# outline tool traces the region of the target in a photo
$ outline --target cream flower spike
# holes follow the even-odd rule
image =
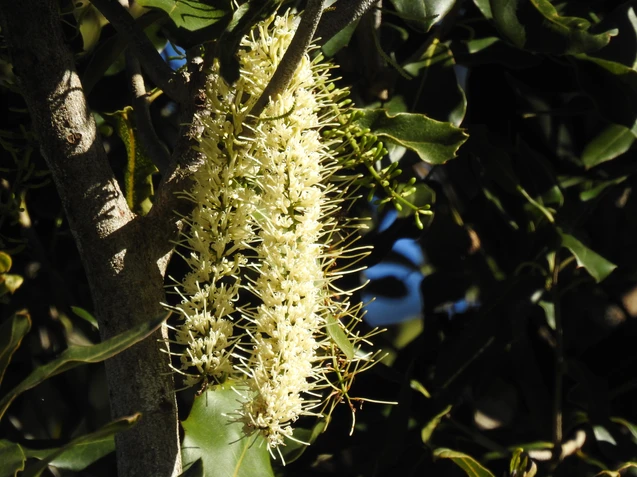
[[[186,350],[181,357],[181,372],[186,375],[186,385],[231,378],[243,404],[237,414],[248,432],[261,431],[272,450],[293,438],[292,424],[302,415],[321,415],[317,408],[329,409],[344,397],[341,391],[355,373],[349,372],[344,383],[342,369],[367,369],[377,355],[366,355],[358,350],[365,339],[351,331],[359,320],[360,307],[351,310],[346,298],[350,292],[337,289],[333,283],[347,271],[335,270],[336,259],[347,249],[348,260],[356,262],[369,251],[350,247],[359,224],[336,217],[344,200],[344,183],[335,181],[338,163],[333,151],[337,150],[335,139],[325,140],[325,132],[338,125],[337,116],[347,92],[335,87],[329,76],[330,64],[304,56],[286,90],[267,104],[259,118],[249,115],[282,58],[295,32],[295,16],[287,14],[266,19],[242,40],[238,55],[241,73],[235,85],[227,86],[215,63],[206,94],[210,115],[201,119],[204,131],[199,140],[199,148],[207,159],[187,197],[195,204],[182,240],[189,253],[186,260],[191,270],[177,290],[183,300],[177,308],[183,320],[177,328],[176,339]]]

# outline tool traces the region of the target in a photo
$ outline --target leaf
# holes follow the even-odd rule
[[[491,10],[490,0],[473,0],[473,2],[478,8],[481,12],[485,18],[490,19],[494,18]]]
[[[0,326],[0,384],[2,381],[6,370],[14,353],[20,345],[24,336],[27,334],[31,326],[31,321],[30,316],[25,309],[14,314]]]
[[[12,261],[11,256],[4,252],[0,252],[0,274],[8,273],[10,270],[12,266]]]
[[[538,65],[542,61],[540,56],[533,53],[517,49],[509,43],[496,37],[482,37],[484,38],[471,39],[463,42],[459,41],[451,43],[451,46],[456,63],[468,67],[487,64],[491,65],[495,64],[503,66],[509,69],[523,69]]]
[[[598,283],[605,279],[618,266],[604,258],[586,246],[572,235],[564,233],[560,228],[556,228],[562,240],[562,246],[570,250],[574,255],[579,266],[585,268],[588,272]]]
[[[355,357],[355,353],[354,346],[342,328],[340,323],[336,318],[331,315],[327,315],[325,328],[326,332],[347,358],[351,360]]]
[[[26,457],[35,457],[42,460],[27,467],[22,476],[27,477],[37,477],[50,465],[75,471],[81,470],[111,452],[115,450],[114,434],[129,429],[137,423],[141,417],[141,413],[137,413],[131,416],[120,418],[111,422],[94,432],[74,439],[67,444],[56,449],[52,449],[32,451],[25,449]]]
[[[426,32],[436,23],[440,21],[450,10],[455,3],[455,0],[391,0],[392,4],[401,17],[408,19],[408,23],[414,27]]]
[[[595,34],[587,32],[592,24],[585,19],[577,17],[566,17],[560,16],[554,6],[547,0],[490,0],[490,6],[494,21],[500,32],[518,48],[539,52],[560,55],[583,53],[596,51],[608,44],[615,31],[611,30],[603,33]]]
[[[305,451],[309,446],[305,444],[313,444],[317,438],[325,429],[327,425],[327,420],[321,418],[312,429],[299,428],[299,427],[294,428],[293,433],[294,440],[285,437],[285,443],[280,450],[282,454],[285,465],[289,464],[300,458]],[[278,458],[276,462],[281,462]]]
[[[243,433],[244,425],[233,417],[241,406],[239,395],[233,390],[230,381],[222,385],[212,386],[196,398],[188,418],[182,423],[185,432],[182,448],[183,459],[185,466],[199,459],[203,461],[204,476],[209,477],[225,476],[242,477],[274,477],[265,439],[258,433],[248,436]]]
[[[359,22],[357,21],[351,23],[336,34],[321,46],[321,51],[326,58],[331,58],[343,48],[348,45],[357,27]]]
[[[609,124],[603,131],[589,142],[582,153],[582,161],[587,169],[611,160],[623,154],[628,150],[635,140],[635,135],[627,127],[617,124]]]
[[[230,15],[232,11],[229,2],[216,0],[206,2],[197,0],[136,0],[141,6],[152,8],[158,8],[166,12],[173,21],[176,26],[191,31],[197,30],[213,24],[224,18],[226,15]]]
[[[434,459],[450,459],[464,471],[469,477],[495,477],[492,473],[471,457],[465,454],[445,448],[440,448],[433,451]]]
[[[179,477],[204,477],[204,473],[203,462],[201,458],[199,458],[182,473]]]
[[[633,134],[637,136],[637,71],[619,63],[581,54],[574,56],[573,62],[577,67],[577,77],[582,88],[594,101],[601,115],[612,123],[622,125],[631,130]]]
[[[448,123],[437,121],[420,114],[400,113],[390,117],[384,109],[364,109],[359,111],[361,115],[356,122],[363,129],[367,128],[381,139],[395,142],[417,153],[421,160],[431,164],[442,164],[455,157],[460,146],[467,140],[468,136],[463,130]]]
[[[78,24],[79,31],[82,37],[83,43],[83,50],[82,54],[88,53],[94,49],[98,42],[101,34],[102,29],[108,22],[100,12],[87,0],[78,8],[79,1],[74,2],[76,6],[72,12]]]
[[[15,274],[2,274],[0,277],[0,296],[9,293],[13,294],[20,287],[24,281],[24,279],[22,276]]]
[[[437,414],[422,428],[421,433],[421,439],[424,444],[428,443],[433,433],[438,426],[441,421],[452,409],[452,405],[447,405],[442,411]]]
[[[585,202],[593,199],[599,196],[599,194],[608,188],[621,183],[625,181],[629,176],[622,176],[615,179],[605,181],[597,182],[594,186],[580,191],[579,197],[582,202]]]
[[[0,477],[12,477],[16,476],[18,472],[24,469],[26,459],[22,447],[18,444],[5,440],[0,440]]]
[[[89,323],[97,329],[99,329],[99,325],[95,317],[85,309],[75,306],[71,306],[71,309],[75,315],[83,319]]]
[[[101,343],[89,346],[72,346],[67,349],[56,359],[35,369],[30,375],[14,388],[9,391],[0,401],[0,420],[17,395],[32,388],[49,378],[86,363],[94,363],[103,361],[117,354],[152,334],[167,318],[170,314],[166,314],[149,321],[111,338]]]
[[[130,208],[137,214],[146,215],[152,206],[151,198],[153,194],[153,188],[152,175],[159,171],[149,158],[137,137],[137,132],[133,123],[133,107],[127,106],[122,110],[106,115],[113,119],[118,135],[124,143],[127,153],[127,165],[124,175],[124,185],[126,201]]]

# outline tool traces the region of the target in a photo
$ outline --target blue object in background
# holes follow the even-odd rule
[[[164,49],[160,54],[169,65],[172,70],[176,70],[183,66],[186,62],[185,55],[185,51],[178,46],[168,41]],[[174,57],[178,57],[179,56],[184,56],[184,58],[175,59]]]

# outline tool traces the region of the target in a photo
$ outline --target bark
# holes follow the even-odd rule
[[[73,56],[65,44],[55,0],[0,0],[0,18],[2,29],[42,152],[52,173],[87,274],[102,340],[162,313],[163,278],[170,237],[164,221],[160,224],[137,217],[129,210],[107,160],[75,68]],[[144,414],[140,423],[131,430],[116,436],[119,476],[174,476],[181,471],[178,426],[173,380],[166,354],[161,352],[161,335],[157,334],[106,362],[106,366],[113,418],[140,411]]]

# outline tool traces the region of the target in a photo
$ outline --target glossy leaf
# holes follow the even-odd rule
[[[230,2],[220,1],[180,0],[136,0],[141,6],[152,8],[158,8],[166,12],[176,26],[191,31],[197,30],[211,25],[221,20],[227,15],[231,14],[231,7]]]
[[[72,310],[74,314],[83,319],[89,323],[97,329],[99,329],[99,325],[95,317],[85,309],[75,306],[71,306],[71,310]]]
[[[349,359],[353,359],[355,355],[354,347],[352,343],[348,338],[339,321],[334,317],[330,315],[327,315],[325,328],[327,333],[333,341],[345,355]]]
[[[4,252],[0,252],[0,274],[8,273],[10,270],[12,266],[12,261],[11,256]]]
[[[125,146],[127,154],[127,165],[124,176],[124,191],[128,206],[137,214],[146,215],[152,206],[151,198],[154,192],[152,175],[158,171],[146,153],[137,136],[137,132],[134,123],[133,107],[128,106],[124,109],[108,115],[113,119],[117,133]]]
[[[18,444],[5,440],[0,440],[0,477],[13,477],[17,475],[19,471],[23,470],[26,462],[26,457],[21,446]]]
[[[595,34],[587,32],[591,26],[590,22],[583,18],[561,16],[548,0],[490,0],[490,6],[495,24],[506,38],[519,48],[534,51],[559,55],[583,53],[596,51],[608,44],[614,31]]]
[[[562,246],[570,250],[574,255],[579,266],[584,267],[593,278],[598,282],[604,280],[617,266],[587,247],[572,235],[564,233],[561,229],[557,228],[562,240]]]
[[[609,124],[602,132],[589,142],[582,153],[582,161],[588,170],[589,169],[600,164],[611,160],[623,154],[628,150],[635,140],[635,135],[627,127],[617,124]]]
[[[7,293],[13,294],[23,283],[25,279],[21,276],[16,274],[0,274],[0,296],[1,296]]]
[[[455,4],[455,0],[390,0],[397,12],[413,26],[424,31],[428,31],[432,26],[443,18]]]
[[[28,332],[31,326],[31,320],[29,314],[25,311],[21,311],[16,313],[3,323],[0,329],[0,384],[2,382],[4,375],[14,353],[20,345],[24,337]]]
[[[395,142],[417,153],[421,160],[431,164],[442,164],[455,157],[460,146],[467,140],[468,136],[462,129],[456,127],[449,123],[440,122],[420,114],[400,113],[390,117],[384,109],[374,109],[370,110],[359,110],[362,116],[356,121],[361,128],[368,128],[382,140]]]
[[[463,453],[443,448],[439,448],[434,451],[434,459],[450,459],[457,465],[470,477],[494,477],[494,475],[473,458]]]
[[[125,431],[135,425],[141,417],[141,413],[137,413],[129,417],[124,417],[111,422],[94,432],[78,437],[67,444],[55,449],[33,450],[25,449],[25,454],[29,457],[40,459],[38,463],[28,466],[23,475],[25,477],[37,477],[50,465],[63,469],[78,471],[82,470],[104,456],[115,450],[114,434]]]
[[[265,439],[260,434],[244,435],[244,425],[232,418],[240,407],[240,397],[232,388],[232,383],[227,382],[222,385],[212,386],[196,398],[188,418],[182,423],[185,432],[182,447],[183,462],[185,467],[201,458],[205,477],[227,476],[242,477],[262,476],[263,477],[274,476]]]
[[[152,334],[169,315],[163,315],[105,341],[91,346],[73,346],[68,348],[56,359],[35,369],[30,375],[19,384],[8,392],[0,401],[0,419],[15,398],[23,392],[34,387],[46,379],[83,364],[101,362],[117,354]]]

